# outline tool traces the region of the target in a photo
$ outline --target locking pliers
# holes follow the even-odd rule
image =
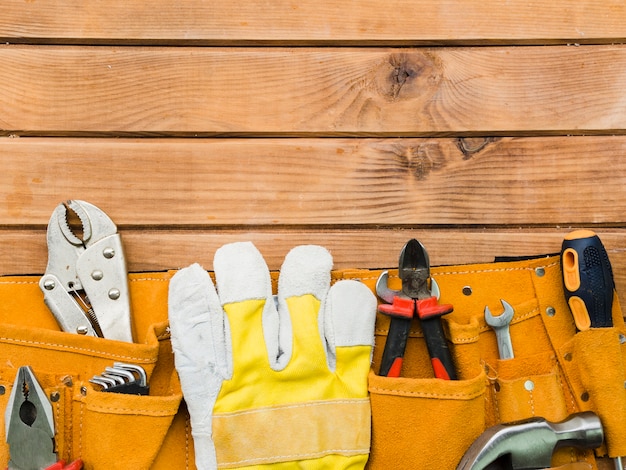
[[[78,200],[69,200],[56,207],[49,221],[47,234],[48,252],[48,262],[46,270],[39,283],[46,304],[53,314],[63,331],[129,342],[133,341],[132,334],[129,291],[126,264],[120,237],[115,224],[102,210],[87,202]],[[75,232],[70,226],[68,218],[72,213],[79,219],[82,229]]]

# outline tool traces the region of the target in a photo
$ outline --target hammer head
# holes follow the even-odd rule
[[[592,412],[583,412],[571,416],[564,421],[556,423],[549,422],[542,418],[536,418],[509,424],[501,424],[487,429],[469,448],[458,465],[457,470],[484,470],[493,468],[492,464],[499,460],[507,462],[506,470],[531,469],[544,469],[551,466],[552,454],[556,448],[569,446],[587,448],[597,448],[603,443],[603,431],[600,419]]]

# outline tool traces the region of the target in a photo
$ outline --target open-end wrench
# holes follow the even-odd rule
[[[494,316],[487,305],[485,308],[484,313],[486,323],[494,329],[496,337],[500,359],[510,359],[514,357],[513,349],[510,335],[509,326],[514,314],[514,309],[509,303],[501,299],[501,303],[504,308],[504,312],[497,316]]]

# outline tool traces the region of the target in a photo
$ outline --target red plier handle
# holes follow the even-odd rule
[[[82,470],[83,466],[82,460],[78,459],[66,466],[65,461],[61,460],[58,462],[46,468],[46,470]]]

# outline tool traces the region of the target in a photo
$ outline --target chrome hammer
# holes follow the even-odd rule
[[[600,420],[593,412],[583,412],[572,415],[562,422],[555,423],[549,422],[543,418],[532,418],[528,420],[507,424],[500,424],[487,429],[468,449],[458,465],[456,470],[481,470],[491,468],[502,468],[510,470],[527,469],[544,469],[550,467],[553,453],[557,448],[566,447],[597,448],[602,444],[604,436]],[[502,461],[504,466],[494,467],[490,465],[497,461]]]

